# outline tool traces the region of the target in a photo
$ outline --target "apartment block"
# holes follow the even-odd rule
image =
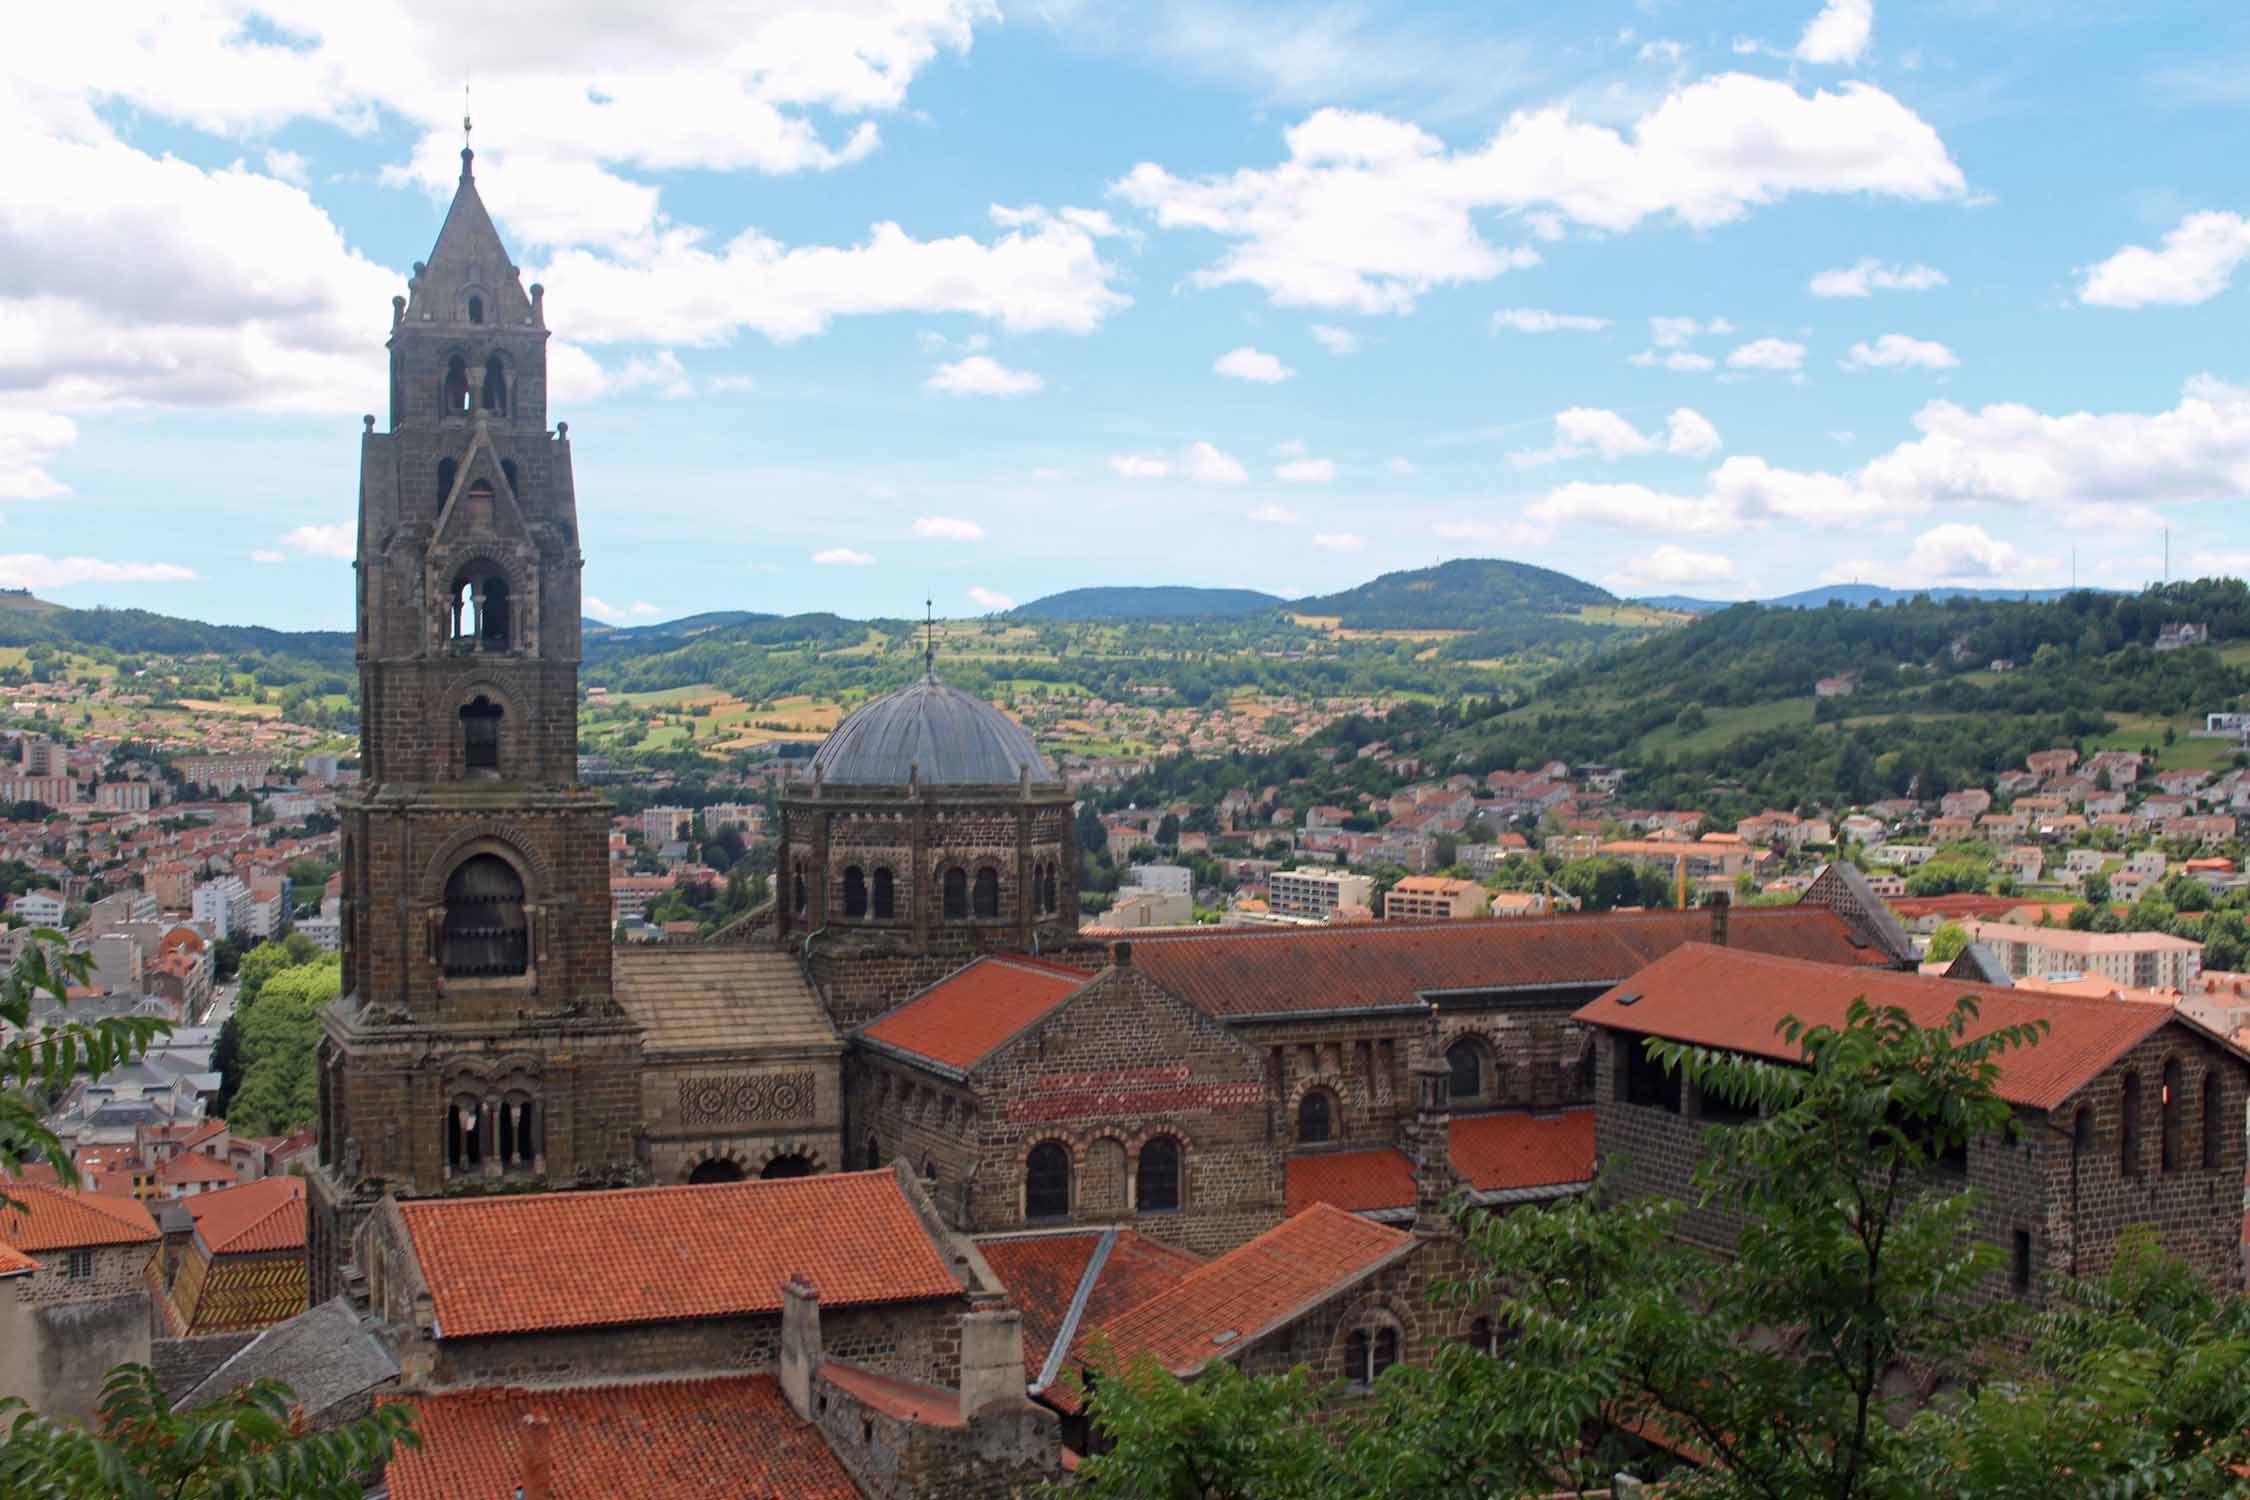
[[[1302,867],[1292,870],[1275,872],[1269,879],[1269,905],[1276,914],[1324,919],[1343,906],[1372,907],[1374,882],[1372,877],[1340,871]]]

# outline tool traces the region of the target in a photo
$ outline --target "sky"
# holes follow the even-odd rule
[[[1519,558],[1632,593],[1756,598],[1832,581],[2038,587],[2250,572],[2250,174],[2250,5],[2129,0],[1325,0],[711,0],[641,8],[584,0],[474,8],[409,0],[42,6],[12,17],[0,84],[0,581],[56,600],[294,628],[346,628],[360,413],[382,411],[390,300],[433,241],[457,175],[466,82],[480,188],[527,280],[546,285],[553,417],[571,423],[589,614],[629,624],[717,608],[968,617],[1079,585],[1192,584],[1315,594],[1457,555]]]

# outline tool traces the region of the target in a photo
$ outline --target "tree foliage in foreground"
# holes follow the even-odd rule
[[[2250,1415],[2250,1310],[2138,1237],[2101,1282],[2057,1283],[2056,1310],[2010,1332],[2019,1304],[1988,1298],[1998,1252],[1973,1236],[1974,1197],[1947,1184],[1949,1165],[1972,1140],[2007,1140],[2016,1121],[1994,1089],[2001,1055],[2039,1040],[2033,1028],[2004,1028],[1971,1038],[1975,1004],[1965,997],[1946,1024],[1923,1028],[1902,1011],[1855,1003],[1841,1027],[1783,1026],[1802,1063],[1790,1066],[1652,1041],[1649,1053],[1703,1092],[1756,1118],[1707,1128],[1695,1196],[1742,1216],[1729,1258],[1680,1243],[1681,1204],[1601,1194],[1467,1224],[1468,1273],[1436,1294],[1453,1305],[1494,1308],[1498,1358],[1448,1342],[1425,1368],[1393,1367],[1365,1399],[1328,1408],[1302,1369],[1280,1380],[1251,1378],[1219,1365],[1185,1387],[1154,1368],[1096,1360],[1091,1412],[1106,1451],[1078,1473],[1085,1494],[1152,1500],[1454,1500],[1605,1489],[1620,1469],[1658,1478],[1678,1500],[1874,1500],[1951,1494],[2051,1500],[2211,1497],[2250,1493],[2235,1471]]]
[[[69,952],[67,935],[50,929],[35,931],[0,982],[0,1110],[0,1169],[40,1161],[52,1166],[66,1184],[77,1179],[70,1149],[43,1122],[44,1109],[78,1076],[98,1077],[138,1057],[154,1040],[169,1033],[169,1024],[151,1017],[129,1016],[33,1023],[32,1008],[42,994],[62,1005],[72,984],[83,983],[92,971],[89,957]],[[14,1203],[0,1187],[0,1210]]]
[[[13,1398],[0,1401],[0,1421],[8,1424],[0,1443],[0,1495],[38,1500],[359,1500],[363,1478],[382,1466],[396,1446],[420,1446],[409,1407],[390,1405],[329,1432],[309,1431],[288,1387],[273,1381],[257,1381],[190,1413],[172,1413],[153,1370],[126,1364],[111,1371],[99,1402],[96,1427],[41,1417]]]

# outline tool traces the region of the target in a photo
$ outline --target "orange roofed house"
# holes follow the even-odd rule
[[[0,1210],[0,1396],[17,1396],[45,1415],[90,1416],[108,1370],[122,1362],[148,1363],[153,1335],[144,1278],[160,1242],[156,1224],[145,1207],[128,1197],[89,1193],[10,1177],[4,1191],[20,1207]]]
[[[2116,999],[2068,998],[1941,977],[1878,971],[1856,971],[1693,944],[1661,958],[1582,1009],[1579,1018],[1597,1029],[1597,1150],[1602,1160],[1625,1159],[1628,1191],[1694,1202],[1690,1179],[1704,1127],[1741,1118],[1647,1059],[1644,1042],[1651,1037],[1788,1062],[1800,1056],[1775,1033],[1784,1018],[1840,1026],[1853,999],[1902,1008],[1921,1026],[1940,1024],[1965,994],[1980,1006],[1974,1033],[2037,1021],[2050,1028],[2036,1045],[2003,1053],[1997,1087],[2025,1130],[2015,1142],[1975,1141],[1945,1176],[1982,1193],[1976,1229],[2006,1256],[1995,1291],[2038,1300],[2041,1274],[2098,1275],[2109,1265],[2120,1233],[2130,1224],[2153,1224],[2166,1247],[2219,1283],[2239,1286],[2245,1102],[2250,1096],[2250,1056],[2169,1007]],[[1741,1221],[1723,1206],[1688,1209],[1677,1222],[1682,1236],[1720,1251],[1731,1247]]]

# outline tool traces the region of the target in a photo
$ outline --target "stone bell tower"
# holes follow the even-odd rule
[[[641,1039],[612,996],[607,869],[608,807],[575,778],[582,566],[566,426],[548,431],[543,288],[525,289],[478,195],[466,149],[458,188],[433,251],[392,306],[388,432],[368,416],[362,440],[356,588],[362,781],[342,807],[343,995],[324,1016],[309,1246],[314,1300],[343,1291],[355,1229],[381,1196],[420,1197],[624,1183],[634,1179]]]

